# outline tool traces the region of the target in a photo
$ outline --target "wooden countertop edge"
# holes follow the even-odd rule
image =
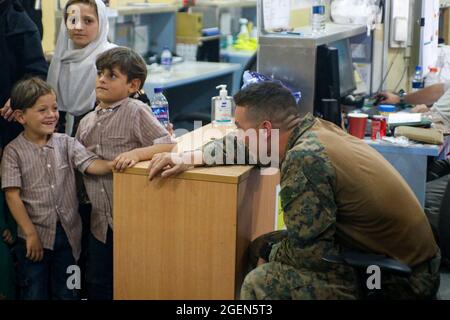
[[[255,167],[251,166],[244,166],[250,168],[241,175],[231,175],[211,173],[203,172],[196,172],[196,169],[193,169],[180,174],[172,178],[178,179],[204,181],[224,183],[233,184],[238,184],[247,179],[251,171]],[[145,176],[148,175],[148,171],[146,169],[133,167],[125,170],[124,172],[120,172],[114,171],[114,175],[118,174],[143,175]],[[200,169],[204,169],[207,167],[203,167]]]

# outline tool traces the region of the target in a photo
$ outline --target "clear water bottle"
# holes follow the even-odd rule
[[[325,5],[324,0],[313,0],[312,3],[312,16],[311,14],[312,19],[311,24],[313,33],[323,33],[325,30]]]
[[[422,67],[420,66],[416,66],[415,73],[412,82],[412,91],[414,92],[424,88],[424,81],[422,73]]]
[[[439,71],[438,68],[434,67],[429,67],[429,72],[425,79],[425,87],[428,87],[435,84],[440,82],[438,71]]]
[[[168,47],[164,47],[164,48],[161,54],[161,64],[166,72],[170,74],[172,66],[172,54]]]
[[[167,128],[169,124],[169,106],[168,102],[166,98],[163,94],[163,89],[161,88],[155,88],[154,91],[154,95],[151,100],[150,102],[152,111],[155,116],[165,128]]]

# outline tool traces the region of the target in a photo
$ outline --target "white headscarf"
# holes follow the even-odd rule
[[[95,0],[97,7],[99,25],[99,29],[97,38],[82,49],[74,49],[74,45],[68,34],[67,28],[63,17],[61,24],[60,30],[54,54],[49,69],[47,81],[56,91],[59,110],[68,112],[74,116],[78,116],[86,113],[92,110],[96,102],[95,85],[97,71],[95,65],[97,56],[103,52],[116,46],[108,42],[107,38],[109,29],[109,25],[105,6],[102,0]]]

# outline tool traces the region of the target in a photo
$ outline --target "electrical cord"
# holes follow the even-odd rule
[[[408,65],[406,65],[403,72],[401,77],[400,79],[395,87],[394,92],[397,92],[398,88],[403,80],[406,74],[408,69]]]
[[[400,52],[400,50],[397,50],[397,51],[389,67],[387,72],[382,81],[377,91],[378,92],[380,92],[386,80],[389,75],[396,60]]]

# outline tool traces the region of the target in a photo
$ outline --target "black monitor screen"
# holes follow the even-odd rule
[[[330,47],[338,48],[339,71],[340,85],[340,96],[343,97],[352,93],[356,88],[356,83],[355,83],[353,66],[351,53],[349,39],[344,39],[329,44]]]

